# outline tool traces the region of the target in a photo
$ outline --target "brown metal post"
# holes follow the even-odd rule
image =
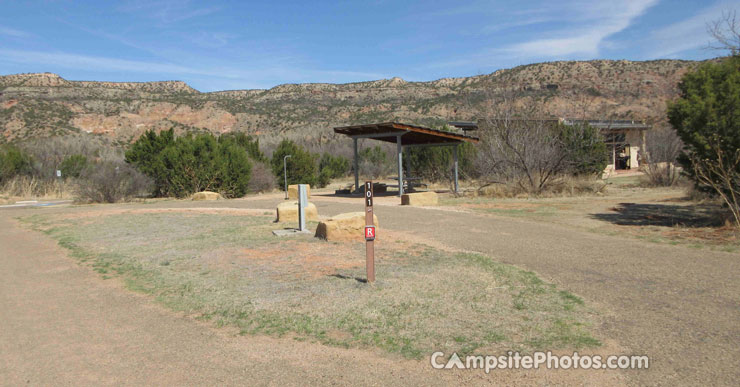
[[[366,181],[365,184],[364,196],[366,219],[366,226],[374,226],[373,211],[373,187],[371,181]],[[373,283],[375,280],[374,255],[374,241],[366,239],[366,270],[368,283]]]

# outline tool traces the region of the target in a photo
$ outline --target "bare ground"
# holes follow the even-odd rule
[[[11,375],[6,380],[21,381],[30,375],[37,381],[73,381],[84,376],[89,383],[130,381],[206,383],[210,381],[242,382],[250,378],[268,385],[271,381],[321,383],[374,383],[443,384],[447,383],[608,384],[622,383],[622,375],[630,385],[734,385],[740,377],[740,255],[733,253],[643,241],[631,237],[590,232],[591,226],[614,220],[594,216],[576,224],[571,219],[550,222],[442,208],[410,208],[397,206],[395,198],[378,198],[375,211],[382,223],[376,249],[382,248],[383,228],[421,240],[433,240],[437,246],[485,253],[500,261],[536,271],[541,277],[579,295],[605,313],[599,332],[614,341],[605,348],[621,353],[650,355],[650,370],[628,371],[616,376],[598,371],[581,373],[551,372],[511,372],[490,374],[434,372],[426,363],[396,359],[374,352],[330,348],[315,344],[259,337],[237,337],[160,309],[147,300],[112,286],[71,261],[46,237],[21,231],[6,217],[19,209],[0,214],[3,231],[0,241],[4,253],[0,282],[0,306],[7,329],[0,330],[0,375]],[[267,195],[255,198],[197,205],[201,207],[232,207],[273,211],[281,196]],[[322,216],[358,210],[356,200],[313,195]],[[184,201],[165,201],[147,205],[153,208],[189,208],[194,204]],[[605,202],[594,214],[620,214],[607,209],[615,204]],[[84,212],[102,207],[34,210]],[[135,209],[142,205],[118,205],[104,208]],[[269,356],[257,354],[263,349]]]
[[[0,335],[0,383],[9,385],[30,384],[119,385],[211,385],[215,384],[300,385],[350,384],[375,385],[521,384],[530,385],[555,384],[621,385],[624,381],[622,375],[616,372],[558,371],[528,371],[496,372],[486,375],[481,372],[457,372],[432,370],[427,361],[411,361],[377,351],[333,348],[314,343],[258,336],[240,336],[230,329],[216,327],[162,308],[147,297],[126,291],[118,282],[106,281],[87,267],[78,264],[49,237],[23,229],[11,217],[39,210],[13,210],[0,213],[0,245],[2,249],[0,277],[0,320],[4,322]],[[117,206],[96,206],[48,210],[68,212],[81,216],[99,216],[101,211],[184,211],[180,209],[141,209],[138,204]],[[253,210],[209,209],[204,211],[257,214],[262,212]]]

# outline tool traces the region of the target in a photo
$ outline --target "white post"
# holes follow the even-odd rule
[[[357,138],[353,138],[354,154],[354,190],[359,191],[359,171],[358,150],[358,140]]]
[[[402,160],[403,162],[402,154],[402,150],[401,135],[396,136],[397,148],[397,166],[398,170],[399,196],[403,195],[403,185],[404,181],[403,179],[403,175]]]
[[[305,207],[307,206],[307,184],[298,184],[298,205],[299,231],[306,231]]]

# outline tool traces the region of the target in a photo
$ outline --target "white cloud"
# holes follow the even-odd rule
[[[563,30],[543,32],[556,37],[550,38],[539,38],[505,47],[496,51],[518,56],[522,58],[540,58],[544,57],[561,58],[575,55],[590,56],[594,57],[599,55],[599,51],[606,38],[625,29],[631,25],[634,20],[644,14],[647,9],[656,4],[658,0],[632,0],[623,2],[609,1],[577,2],[568,4],[559,10],[548,9],[549,13],[553,12],[562,15],[562,21],[568,22],[572,25],[584,25],[579,28],[571,28]]]
[[[195,8],[191,6],[191,2],[187,0],[161,0],[157,1],[143,0],[136,0],[119,7],[119,10],[126,12],[139,14],[143,16],[156,19],[165,24],[174,23],[197,17],[205,16],[220,10],[220,7],[215,7]]]
[[[24,38],[29,37],[32,35],[28,33],[27,32],[8,27],[2,26],[0,26],[0,35],[11,36],[9,37],[20,38]]]
[[[151,73],[160,72],[178,74],[195,74],[200,73],[187,67],[171,64],[129,60],[101,57],[72,54],[60,52],[47,52],[24,50],[0,49],[0,54],[3,60],[16,63],[33,64],[45,64],[77,69],[84,69],[94,71],[120,71],[146,73]]]
[[[721,17],[723,11],[740,8],[736,3],[732,2],[720,2],[687,19],[661,28],[656,30],[651,33],[648,43],[651,47],[651,52],[647,55],[651,58],[664,58],[673,57],[682,52],[687,50],[707,47],[711,40],[710,36],[707,32],[707,24]]]

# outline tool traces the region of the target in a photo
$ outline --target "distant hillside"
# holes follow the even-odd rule
[[[12,141],[41,136],[82,131],[108,136],[120,143],[131,142],[148,129],[165,129],[173,126],[179,131],[208,131],[216,133],[242,131],[257,135],[265,141],[273,142],[281,136],[325,143],[335,138],[330,128],[335,126],[392,120],[428,125],[438,125],[450,120],[467,120],[475,117],[475,105],[487,91],[504,85],[521,90],[521,102],[540,104],[549,116],[587,115],[591,118],[607,117],[640,119],[655,123],[665,122],[666,101],[675,98],[680,77],[699,62],[675,60],[661,60],[644,62],[596,60],[531,64],[479,76],[443,79],[427,82],[407,82],[399,78],[346,84],[285,84],[266,90],[242,90],[202,93],[179,81],[150,82],[146,83],[122,82],[69,81],[50,73],[0,76],[0,141]]]

